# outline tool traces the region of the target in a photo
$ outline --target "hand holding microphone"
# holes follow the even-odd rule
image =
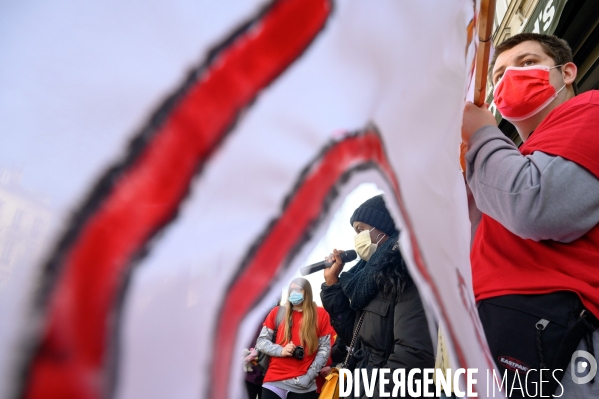
[[[300,275],[304,276],[326,268],[330,268],[337,261],[336,257],[334,257],[331,259],[323,260],[323,261],[315,263],[311,265],[305,266],[300,269]],[[338,257],[342,264],[352,261],[356,259],[357,255],[355,250],[340,251],[334,250],[333,256],[339,256]]]
[[[331,286],[339,282],[339,276],[344,267],[346,260],[342,259],[341,253],[344,252],[334,249],[333,254],[333,263],[331,267],[324,270],[325,285]],[[347,261],[355,259],[357,255],[355,251],[351,250],[350,254],[352,258],[347,260]]]

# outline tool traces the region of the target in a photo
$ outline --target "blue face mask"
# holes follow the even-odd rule
[[[302,303],[304,299],[303,294],[294,291],[290,294],[289,299],[290,303],[294,305],[298,305]]]

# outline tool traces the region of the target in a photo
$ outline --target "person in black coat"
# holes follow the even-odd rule
[[[339,255],[340,251],[334,250],[332,260],[335,264],[324,271],[325,282],[322,286],[321,295],[323,306],[330,315],[331,323],[341,340],[349,345],[360,316],[364,311],[364,318],[354,346],[354,353],[347,368],[366,368],[370,376],[374,368],[405,369],[406,380],[411,369],[434,368],[434,352],[427,321],[419,293],[409,274],[400,252],[398,244],[399,233],[385,205],[382,194],[368,200],[355,210],[349,222],[357,233],[355,240],[356,250],[361,259],[351,270],[341,273],[344,264]],[[385,391],[391,392],[393,385],[391,375],[386,376],[391,380]],[[374,397],[380,392],[377,384]]]

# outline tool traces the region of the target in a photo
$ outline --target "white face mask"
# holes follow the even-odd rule
[[[373,228],[370,230],[365,230],[361,232],[354,237],[355,248],[357,252],[361,259],[368,261],[372,255],[377,250],[378,244],[384,238],[385,234],[384,234],[377,243],[371,243],[370,232],[375,229]]]

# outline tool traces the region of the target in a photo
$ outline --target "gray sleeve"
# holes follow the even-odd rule
[[[319,338],[319,344],[316,356],[314,360],[309,368],[308,373],[315,378],[323,367],[324,367],[329,357],[331,349],[330,335],[326,335]]]
[[[537,241],[550,240],[568,243],[581,237],[599,222],[599,179],[582,167],[559,156],[552,156],[539,151],[524,157],[512,142],[495,126],[485,126],[477,131],[471,138],[466,156],[467,168],[466,178],[475,198],[476,204],[480,210],[499,222],[511,232],[523,238]]]
[[[256,343],[255,349],[267,355],[275,357],[281,357],[281,355],[283,348],[281,345],[276,344],[272,342],[274,331],[270,329],[265,326],[263,326]]]
[[[305,389],[309,388],[313,384],[315,379],[328,360],[331,348],[330,339],[330,335],[319,337],[319,344],[316,355],[306,374],[301,376],[285,380],[282,380],[282,382],[296,388]]]

